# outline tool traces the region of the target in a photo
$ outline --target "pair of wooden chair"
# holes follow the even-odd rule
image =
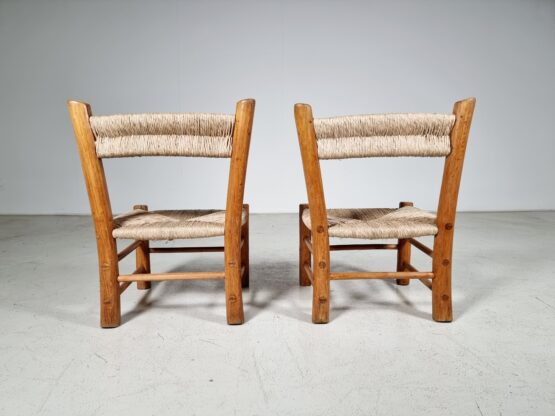
[[[100,318],[102,327],[117,327],[120,323],[120,295],[135,281],[139,289],[149,289],[151,281],[205,279],[224,279],[228,324],[244,323],[242,289],[249,286],[249,206],[243,202],[247,163],[255,105],[254,99],[238,101],[235,115],[196,113],[93,116],[89,104],[69,100],[68,106],[78,146],[97,238],[100,281]],[[299,280],[301,286],[313,285],[312,319],[315,324],[329,321],[330,281],[349,279],[396,279],[398,285],[407,285],[410,279],[418,279],[432,290],[432,313],[434,321],[452,321],[451,278],[452,247],[457,200],[462,168],[475,100],[468,99],[456,103],[452,114],[387,114],[314,119],[309,104],[295,104],[295,117],[302,157],[309,203],[299,206],[299,233],[300,239]],[[145,205],[136,205],[131,212],[113,217],[103,166],[102,159],[134,156],[226,157],[230,160],[226,211],[211,210],[149,211]],[[437,215],[418,209],[409,202],[402,202],[397,209],[326,209],[319,159],[341,159],[357,157],[397,157],[401,156],[445,157],[445,164]],[[397,250],[397,270],[390,272],[331,272],[330,267],[330,252],[340,250],[369,250],[374,249]],[[168,252],[224,252],[224,270],[207,272],[151,273],[150,254]],[[223,247],[150,247],[149,241],[213,237],[224,236]],[[417,271],[410,262],[412,245],[432,257],[432,271]],[[329,237],[397,240],[397,244],[364,244],[330,245]],[[119,274],[118,262],[134,251],[136,255],[136,270],[131,274]],[[434,235],[434,249],[427,247],[415,238]],[[116,239],[130,239],[134,242],[118,253]]]

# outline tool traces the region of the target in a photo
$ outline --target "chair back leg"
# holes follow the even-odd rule
[[[397,271],[400,272],[405,271],[405,266],[411,262],[411,247],[410,240],[406,239],[398,239],[397,258]],[[411,279],[406,279],[396,279],[396,284],[404,286],[409,285]],[[407,206],[413,206],[413,202],[399,202],[399,208]]]
[[[241,247],[241,252],[242,284],[242,288],[248,288],[250,279],[249,274],[249,216],[250,216],[248,204],[244,204],[243,208],[246,212],[246,216],[247,216],[245,224],[242,225],[241,230],[241,240],[242,238]]]
[[[141,241],[139,245],[136,249],[136,270],[142,269],[142,273],[151,273],[150,262],[150,252],[149,241],[147,240],[145,241]],[[137,289],[142,290],[146,290],[151,288],[151,281],[137,281]],[[146,205],[135,205],[132,209],[140,209],[146,211],[149,209]]]
[[[311,234],[310,230],[304,223],[302,219],[302,215],[304,210],[308,208],[308,204],[300,204],[299,207],[299,286],[310,286],[311,282],[306,269],[307,265],[310,268],[312,259],[310,251],[306,243],[306,240],[311,241]]]

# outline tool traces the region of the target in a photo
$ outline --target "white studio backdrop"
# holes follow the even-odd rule
[[[315,116],[392,112],[451,112],[453,101],[476,95],[477,106],[464,169],[459,210],[528,210],[555,209],[554,177],[555,55],[555,1],[518,1],[412,1],[138,1],[0,0],[0,213],[44,214],[89,213],[88,202],[65,102],[69,98],[89,101],[95,114],[135,112],[233,112],[236,100],[251,97],[257,100],[245,197],[253,212],[292,212],[307,199],[293,117],[294,102],[307,102],[313,106]],[[177,158],[137,158],[105,161],[114,212],[127,211],[133,204],[146,203],[151,209],[224,208],[228,169],[228,160]],[[401,200],[412,200],[420,207],[433,210],[436,206],[442,167],[441,159],[362,159],[350,161],[323,161],[328,207],[395,206]]]

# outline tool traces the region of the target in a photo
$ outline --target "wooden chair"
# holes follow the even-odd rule
[[[349,279],[397,279],[398,285],[409,285],[409,279],[418,279],[432,290],[432,315],[434,320],[441,322],[452,322],[451,275],[452,251],[456,208],[464,158],[475,102],[474,97],[455,103],[453,114],[391,114],[354,116],[314,119],[311,107],[306,104],[296,104],[294,109],[309,203],[299,206],[299,237],[300,241],[299,278],[301,286],[313,285],[312,319],[314,323],[327,323],[329,319],[330,281]],[[409,202],[401,202],[398,209],[348,209],[326,210],[326,206],[320,168],[320,159],[339,159],[361,157],[397,157],[402,156],[445,157],[444,169],[437,214],[429,213],[416,208]],[[330,270],[330,251],[349,250],[370,250],[375,249],[397,250],[397,270],[393,272],[334,272]],[[330,245],[329,237],[372,239],[397,239],[397,244],[366,244]],[[432,257],[432,271],[419,272],[410,262],[412,246]],[[415,239],[422,236],[434,236],[433,250]]]
[[[242,297],[242,287],[249,287],[248,205],[243,204],[244,188],[255,103],[251,98],[237,102],[235,115],[197,113],[167,114],[142,114],[93,116],[89,104],[68,100],[68,107],[76,138],[90,203],[97,240],[100,280],[100,321],[102,327],[117,327],[120,323],[120,296],[132,282],[137,282],[138,289],[149,289],[151,281],[206,279],[223,279],[225,283],[227,322],[231,324],[242,324],[244,320]],[[102,159],[134,156],[231,157],[226,210],[150,211],[143,205],[136,205],[132,212],[113,217],[103,166]],[[150,273],[150,253],[197,252],[219,252],[224,252],[224,271],[164,273]],[[224,247],[182,247],[150,248],[148,241],[210,237],[224,235]],[[118,262],[133,251],[136,251],[136,270],[131,274],[119,274]],[[136,240],[118,253],[116,242],[119,238]]]

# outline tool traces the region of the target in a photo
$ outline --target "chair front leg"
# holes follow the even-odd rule
[[[310,280],[307,274],[305,267],[306,265],[311,266],[311,255],[310,251],[305,242],[305,239],[311,240],[311,233],[309,228],[303,223],[302,217],[303,211],[309,206],[306,204],[300,204],[299,207],[299,282],[300,286],[310,286],[311,284]]]
[[[327,235],[323,236],[324,230],[323,226],[318,226],[316,230],[316,234],[312,242],[312,278],[313,282],[312,297],[312,321],[316,324],[325,324],[329,322],[330,316],[330,254],[329,239]]]
[[[101,327],[106,328],[116,327],[120,325],[121,317],[120,295],[118,278],[119,274],[118,262],[116,245],[114,240],[113,244],[109,244],[110,247],[104,247],[99,255],[100,298],[100,315]]]
[[[329,250],[326,256],[318,256],[316,251],[314,254],[313,259],[313,265],[312,269],[313,273],[313,298],[312,319],[313,323],[329,323],[330,293],[329,262]]]
[[[242,288],[248,288],[250,279],[249,272],[249,209],[249,205],[244,203],[243,208],[246,212],[246,222],[242,225],[241,230],[241,237],[242,241],[241,252],[241,267],[244,269],[241,281],[242,285]]]
[[[312,254],[312,271],[313,296],[312,319],[313,323],[328,323],[329,319],[330,297],[330,248],[329,237],[327,231],[327,223],[326,218],[322,219],[317,210],[315,215],[311,218],[312,238],[311,242]],[[321,224],[324,222],[325,226]]]
[[[451,277],[452,275],[452,264],[451,242],[442,236],[438,235],[435,239],[432,264],[432,270],[434,274],[432,282],[432,316],[435,321],[440,322],[450,322],[453,320],[452,297]]]
[[[244,321],[244,315],[242,298],[241,263],[241,234],[239,229],[237,234],[226,235],[224,245],[225,277],[226,308],[227,322],[231,325],[242,324]]]

